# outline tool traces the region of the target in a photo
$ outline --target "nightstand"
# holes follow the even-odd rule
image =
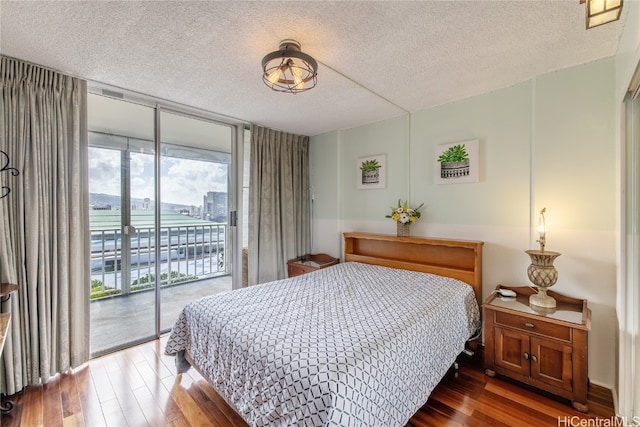
[[[304,274],[339,263],[338,259],[326,254],[308,254],[301,257],[287,261],[288,267],[288,277],[293,277]]]
[[[517,296],[513,298],[502,298],[495,292],[486,299],[483,305],[485,352],[485,373],[490,376],[498,374],[505,376],[545,391],[571,400],[573,408],[582,412],[587,412],[588,362],[587,355],[588,351],[587,334],[590,329],[591,313],[586,300],[572,298],[549,291],[549,295],[556,299],[558,306],[554,309],[540,308],[529,305],[529,296],[535,292],[531,287],[510,287],[499,285],[495,289],[504,288],[516,291]]]

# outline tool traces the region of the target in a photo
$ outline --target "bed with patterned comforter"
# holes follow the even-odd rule
[[[429,395],[451,366],[467,341],[480,327],[479,309],[471,286],[458,280],[435,275],[353,262],[347,262],[303,275],[199,299],[186,306],[175,323],[165,349],[166,354],[181,354],[186,350],[196,366],[218,392],[250,425],[347,426],[402,426],[425,403]]]

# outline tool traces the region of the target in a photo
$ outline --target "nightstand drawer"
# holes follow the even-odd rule
[[[339,260],[326,254],[307,254],[301,257],[289,260],[287,263],[288,267],[288,277],[293,277],[311,272],[334,265],[339,263]]]
[[[555,338],[566,341],[571,341],[571,328],[547,322],[543,320],[533,319],[525,317],[497,311],[495,314],[495,323],[525,331],[529,333],[535,333]]]
[[[311,272],[317,270],[317,268],[312,267],[297,263],[293,263],[288,265],[288,275],[289,277],[293,277]]]

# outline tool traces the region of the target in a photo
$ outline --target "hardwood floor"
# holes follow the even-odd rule
[[[157,340],[93,360],[72,372],[60,375],[43,386],[31,386],[11,397],[15,405],[11,413],[0,416],[0,424],[5,427],[20,426],[105,426],[110,427],[137,426],[245,426],[244,422],[194,369],[178,377],[175,372],[173,357],[165,356],[163,350],[166,338]],[[480,352],[472,358],[460,356],[458,373],[451,370],[434,391],[428,401],[409,421],[408,426],[556,426],[587,425],[582,419],[599,418],[601,423],[588,425],[612,425],[613,405],[609,390],[591,385],[589,392],[589,413],[582,414],[572,409],[569,404],[524,388],[502,379],[485,377],[482,368],[482,358]]]

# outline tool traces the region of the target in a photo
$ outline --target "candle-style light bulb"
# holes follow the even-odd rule
[[[537,241],[540,245],[540,251],[544,253],[544,250],[546,242],[546,224],[544,215],[546,211],[546,207],[540,211],[540,213],[539,224],[537,229],[539,234],[539,238]]]

